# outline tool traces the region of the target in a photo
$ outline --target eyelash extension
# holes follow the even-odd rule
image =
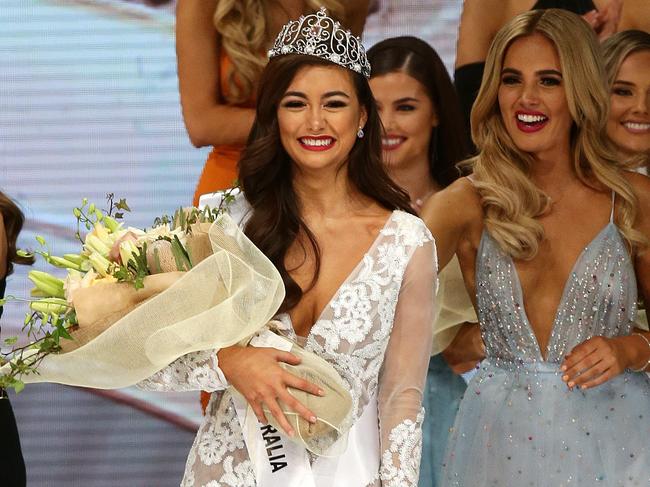
[[[629,96],[633,93],[632,92],[629,88],[616,87],[612,89],[612,93],[619,96]]]
[[[501,83],[504,84],[508,84],[506,85],[517,83],[515,82],[519,82],[519,78],[511,75],[509,76],[505,76],[501,79]]]
[[[291,100],[286,102],[282,104],[283,107],[288,108],[300,108],[304,106],[305,104],[304,102],[295,100]]]
[[[347,103],[337,100],[338,101],[333,101],[327,102],[325,106],[327,107],[334,108],[342,108],[347,106]]]
[[[545,77],[541,79],[542,83],[549,86],[558,86],[561,84],[561,80],[557,78],[553,77]]]
[[[413,105],[406,104],[402,104],[397,106],[397,110],[400,111],[413,111],[417,108]]]

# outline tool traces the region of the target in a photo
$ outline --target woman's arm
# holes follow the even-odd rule
[[[481,221],[482,213],[479,197],[471,181],[467,178],[461,178],[444,190],[435,194],[425,203],[421,215],[435,239],[438,257],[438,264],[441,272],[457,251],[460,243],[464,235],[468,234],[473,224]],[[473,368],[484,356],[484,348],[478,324],[474,323],[465,323],[459,329],[453,340],[444,350],[443,356],[455,373],[463,373]],[[434,329],[434,343],[436,338]]]
[[[410,260],[403,277],[395,313],[394,321],[379,379],[378,399],[381,457],[380,478],[384,487],[415,487],[418,483],[423,414],[422,401],[431,349],[431,339],[436,280],[435,245],[429,240],[415,250]]]
[[[482,338],[479,323],[467,323],[462,324],[451,343],[442,353],[444,358],[454,373],[459,374],[463,374],[475,368],[476,364],[485,358],[485,346]]]
[[[436,193],[425,202],[420,215],[435,239],[438,261],[439,271],[443,270],[457,251],[462,237],[467,233],[473,222],[476,218],[480,223],[481,213],[480,201],[472,183],[468,178],[460,178],[442,191]]]
[[[585,341],[574,348],[568,355],[562,365],[563,379],[570,388],[577,387],[583,389],[595,387],[620,374],[627,369],[650,371],[650,332],[635,328],[631,335],[608,338],[597,336]],[[626,177],[631,184],[639,202],[637,221],[635,226],[650,242],[650,179],[639,174],[629,173]],[[646,247],[635,256],[635,273],[640,292],[646,304],[650,298],[650,248]]]
[[[244,145],[256,114],[253,109],[230,106],[222,102],[219,85],[219,42],[217,33],[213,23],[213,17],[218,0],[178,0],[176,15],[176,46],[180,95],[184,121],[192,144],[197,147],[209,145],[231,144]]]
[[[348,24],[347,26],[353,34],[359,37],[362,36],[366,20],[370,7],[370,0],[360,0],[352,2],[346,2],[345,8],[346,20]]]
[[[508,10],[504,10],[504,0],[464,0],[459,26],[456,52],[455,69],[471,63],[485,61],[492,40],[496,33],[509,18]]]
[[[229,385],[219,367],[216,350],[207,350],[187,354],[177,359],[169,365],[146,379],[136,384],[139,389],[162,392],[177,391],[194,391],[203,390],[209,392],[213,392],[226,389]]]

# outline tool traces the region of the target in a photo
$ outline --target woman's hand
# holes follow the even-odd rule
[[[570,389],[577,387],[581,389],[586,389],[598,386],[620,374],[627,368],[632,368],[643,358],[643,348],[648,349],[642,337],[632,335],[608,338],[600,336],[592,337],[573,348],[561,365],[561,369],[564,373],[562,379]]]
[[[479,323],[464,323],[461,327],[451,343],[442,353],[444,358],[454,373],[458,374],[462,374],[471,370],[476,367],[476,364],[485,358],[485,346],[481,334]]]
[[[280,366],[279,362],[295,365],[300,364],[300,358],[290,353],[271,348],[265,348],[232,346],[218,351],[219,366],[230,384],[241,393],[250,405],[259,421],[264,424],[268,423],[263,410],[264,405],[271,412],[279,424],[289,436],[294,436],[294,431],[277,402],[280,401],[295,411],[307,421],[312,423],[316,422],[316,416],[307,408],[290,394],[287,388],[299,389],[314,395],[322,396],[325,392],[314,384],[308,381],[295,376]]]
[[[599,10],[594,9],[581,16],[592,28],[595,32],[600,42],[602,42],[618,31],[618,25],[621,17],[623,5],[623,0],[611,0]]]

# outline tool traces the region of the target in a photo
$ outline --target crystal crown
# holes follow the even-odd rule
[[[326,8],[322,7],[319,11],[313,14],[302,16],[297,20],[289,21],[282,29],[276,38],[274,45],[268,52],[268,58],[289,54],[300,54],[316,56],[334,63],[363,75],[369,79],[371,70],[365,50],[360,39],[341,27],[340,23],[327,16]]]

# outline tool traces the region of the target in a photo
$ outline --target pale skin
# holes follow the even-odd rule
[[[285,262],[291,276],[306,291],[297,305],[288,311],[298,336],[307,336],[332,297],[366,252],[391,214],[348,184],[347,160],[358,130],[366,121],[365,109],[360,105],[349,73],[344,68],[312,66],[301,69],[292,80],[281,101],[277,114],[282,144],[293,161],[293,185],[298,196],[302,217],[316,237],[321,253],[320,274],[311,287],[315,266],[315,257],[308,245],[302,246],[306,239],[303,234],[290,246]],[[300,360],[292,354],[271,349],[247,347],[231,347],[218,352],[220,366],[229,382],[245,397],[262,423],[268,422],[261,405],[266,405],[283,429],[291,436],[295,434],[278,405],[278,398],[308,421],[316,421],[314,414],[291,396],[288,387],[304,390],[313,394],[323,394],[317,386],[294,376],[280,367],[278,361],[296,365]],[[306,144],[317,139],[330,141],[326,150],[315,151]]]
[[[491,43],[498,30],[510,20],[517,15],[530,10],[535,4],[537,0],[465,0],[461,17],[457,45],[457,55],[455,63],[456,68],[472,63],[485,61]],[[583,16],[596,32],[601,41],[621,30],[636,28],[647,31],[650,26],[650,3],[645,0],[592,0],[597,10],[589,12]],[[638,27],[642,23],[645,27]]]
[[[611,195],[609,190],[594,189],[583,184],[573,173],[568,129],[560,136],[567,124],[566,98],[558,56],[551,42],[538,35],[516,39],[507,51],[504,63],[498,103],[507,129],[516,144],[535,158],[530,177],[533,182],[549,196],[553,202],[550,211],[538,219],[546,232],[538,252],[530,261],[514,260],[523,292],[525,310],[541,351],[546,350],[563,289],[572,267],[583,249],[608,222],[611,208]],[[463,178],[432,197],[425,205],[422,216],[435,237],[440,267],[445,266],[455,252],[458,256],[466,285],[471,296],[476,296],[475,279],[476,256],[483,228],[483,212],[479,196],[470,180]],[[561,366],[564,381],[569,388],[578,387],[584,389],[595,387],[623,372],[627,368],[641,368],[650,357],[648,346],[641,337],[632,335],[610,338],[594,337],[576,346],[565,358]],[[639,217],[635,227],[650,239],[650,180],[640,175],[624,173],[639,201]],[[640,291],[646,302],[650,296],[650,251],[634,255],[635,272]],[[543,129],[533,133],[524,133],[516,124],[516,112],[542,112],[549,120]],[[477,342],[478,327],[465,330],[463,346],[469,347]],[[466,353],[477,355],[481,353],[475,349]],[[649,333],[634,330],[649,337]]]
[[[178,64],[179,87],[183,116],[188,134],[193,145],[197,147],[213,145],[243,145],[248,137],[255,115],[255,109],[233,106],[225,102],[220,91],[219,76],[220,41],[212,19],[219,0],[178,0],[176,14],[176,49]],[[304,0],[284,0],[280,2],[269,2],[270,6],[269,47],[277,33],[288,20],[299,17],[305,8]],[[366,0],[348,7],[352,30],[357,34],[362,32],[368,5]]]

